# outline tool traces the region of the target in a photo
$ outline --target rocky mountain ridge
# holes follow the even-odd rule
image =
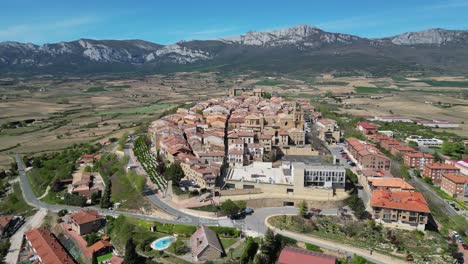
[[[155,68],[160,69],[172,68],[176,69],[180,66],[201,67],[222,64],[226,67],[236,67],[254,65],[262,66],[256,60],[261,57],[267,63],[271,60],[287,60],[299,56],[300,64],[313,65],[313,58],[335,57],[344,55],[354,57],[360,54],[370,61],[379,60],[391,60],[397,64],[424,65],[441,68],[454,66],[459,67],[462,59],[468,58],[468,52],[464,51],[455,56],[451,54],[468,47],[468,31],[458,30],[432,29],[415,32],[410,32],[386,38],[372,39],[346,34],[327,32],[315,27],[306,25],[299,25],[294,27],[262,32],[251,31],[239,36],[214,40],[201,40],[183,41],[168,45],[163,45],[141,40],[102,40],[80,39],[75,41],[46,44],[40,46],[29,43],[7,42],[0,42],[0,68],[10,72],[31,70],[37,72],[45,69],[59,67],[65,72],[70,68],[97,66],[105,72],[106,66],[116,64],[127,70],[137,67]],[[318,64],[325,63],[318,60]],[[337,65],[340,69],[344,65]]]

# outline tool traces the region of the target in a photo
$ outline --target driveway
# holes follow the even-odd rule
[[[31,229],[37,228],[41,226],[48,210],[42,209],[38,211],[33,216],[29,218],[25,224],[10,238],[10,244],[11,242],[10,248],[6,256],[6,263],[17,263],[22,244],[24,235],[25,232]]]

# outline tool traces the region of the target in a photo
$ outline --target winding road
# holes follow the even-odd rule
[[[155,221],[163,223],[198,225],[200,224],[222,226],[233,226],[244,231],[250,235],[262,236],[267,231],[266,219],[273,215],[286,214],[297,214],[297,208],[293,207],[280,207],[262,208],[256,209],[254,213],[241,220],[220,219],[204,218],[188,214],[170,206],[160,199],[151,188],[145,186],[145,194],[153,203],[169,214],[174,215],[174,219],[168,219],[147,215],[120,211],[108,210],[97,207],[85,207],[96,210],[103,215],[117,217],[121,215],[149,221]],[[20,155],[15,156],[18,167],[19,179],[25,201],[30,205],[36,208],[44,210],[49,210],[55,212],[65,209],[71,212],[82,210],[82,207],[64,205],[48,204],[38,200],[32,191],[30,184],[27,178],[23,161]],[[336,242],[333,246],[322,244],[320,246],[341,252],[347,255],[351,255],[356,252],[352,252],[347,245],[340,244]],[[322,212],[329,215],[336,214],[336,209],[327,209]],[[387,263],[365,255],[368,259],[380,264]],[[299,234],[293,234],[289,236],[303,242],[305,240],[301,237],[295,237]],[[305,241],[314,240],[311,237],[310,239]]]

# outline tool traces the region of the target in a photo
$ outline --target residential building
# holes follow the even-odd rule
[[[212,260],[217,260],[225,256],[225,252],[223,247],[216,233],[204,225],[200,225],[195,233],[190,237],[190,241],[192,253],[192,257],[194,261],[198,262],[202,262]]]
[[[407,152],[403,154],[403,160],[404,164],[410,168],[412,168],[417,169],[422,171],[424,168],[425,164],[430,163],[434,163],[434,157],[431,155],[420,151],[417,151],[413,152]]]
[[[366,142],[359,140],[355,138],[348,138],[345,142],[346,149],[348,154],[357,162],[358,168],[362,170],[366,169],[390,171],[391,160],[387,157],[378,149],[374,146]]]
[[[276,264],[337,264],[337,258],[334,256],[326,254],[315,252],[293,247],[287,246],[282,249]]]
[[[68,193],[77,194],[84,196],[89,199],[91,199],[91,196],[95,193],[100,197],[102,192],[104,191],[105,186],[104,182],[102,178],[98,172],[85,172],[81,170],[73,174],[73,179],[71,184],[68,189]]]
[[[77,263],[73,258],[67,251],[59,241],[56,236],[49,231],[46,227],[41,227],[41,228],[29,230],[30,231],[25,232],[26,245],[35,255],[31,257],[36,259],[38,263],[45,264],[73,264]]]
[[[392,147],[390,151],[392,155],[396,156],[399,155],[403,156],[406,153],[416,152],[417,151],[413,148],[408,146],[402,145],[396,145]]]
[[[400,142],[396,140],[387,140],[382,142],[381,141],[380,145],[382,148],[390,152],[391,150],[391,148],[395,147],[400,145]]]
[[[336,143],[341,141],[342,134],[340,128],[335,120],[326,118],[323,118],[318,120],[315,124],[318,131],[318,138],[322,141],[329,143]]]
[[[450,160],[446,160],[445,163],[450,164],[460,169],[460,173],[466,175],[468,175],[468,158],[466,158],[458,161]]]
[[[381,189],[377,189],[373,193],[370,203],[373,211],[373,216],[376,222],[384,224],[390,224],[395,227],[409,228],[421,230],[423,231],[427,223],[430,212],[428,205],[421,193],[409,191],[393,191]]]
[[[88,251],[91,252],[95,252],[93,253],[97,255],[95,256],[99,256],[104,255],[110,253],[113,251],[113,247],[111,243],[109,241],[105,240],[99,240],[89,247],[88,246]]]
[[[424,166],[422,177],[430,177],[435,185],[440,185],[442,177],[443,174],[448,173],[459,174],[460,170],[460,169],[452,165],[443,163],[426,163]]]
[[[374,178],[368,180],[371,191],[378,190],[403,191],[414,191],[415,188],[404,180],[400,178]]]
[[[82,210],[65,216],[65,222],[70,225],[71,229],[80,235],[85,235],[94,232],[96,232],[103,227],[104,222],[104,218],[95,210]]]
[[[441,184],[441,189],[452,196],[453,197],[458,199],[462,201],[463,202],[468,202],[468,176],[451,173],[444,173],[442,177]]]
[[[367,135],[376,134],[376,133],[378,127],[370,123],[366,122],[358,122],[357,125],[357,130],[361,132],[362,134]]]

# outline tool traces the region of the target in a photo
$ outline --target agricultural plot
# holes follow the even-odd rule
[[[167,187],[167,182],[162,175],[157,173],[157,167],[158,163],[157,158],[153,153],[151,153],[148,147],[145,143],[144,137],[139,137],[135,142],[134,147],[134,151],[135,155],[152,182],[157,186],[159,190],[165,190]]]

